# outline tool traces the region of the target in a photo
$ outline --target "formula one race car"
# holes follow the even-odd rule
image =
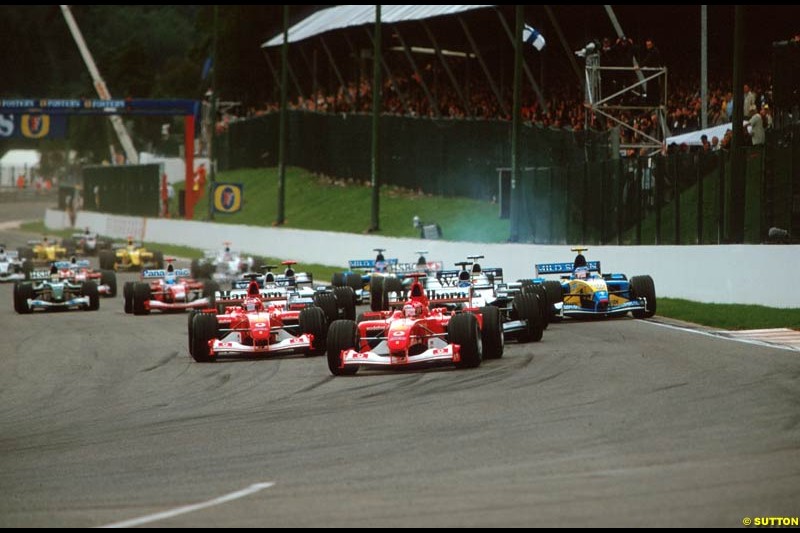
[[[616,273],[601,274],[600,261],[587,261],[582,254],[587,248],[571,248],[578,254],[572,263],[559,263],[539,264],[535,265],[537,277],[533,282],[542,282],[542,274],[562,274],[561,283],[563,298],[561,312],[562,316],[581,317],[603,317],[622,316],[630,312],[636,318],[649,318],[655,314],[657,305],[655,289],[653,279],[648,275],[635,276],[629,279],[624,274]]]
[[[225,306],[223,313],[215,314],[206,311],[190,313],[188,328],[190,353],[197,362],[213,361],[219,354],[262,355],[277,353],[304,353],[308,355],[318,355],[324,353],[327,333],[327,321],[324,313],[319,307],[306,307],[300,310],[288,310],[282,305],[274,305],[269,302],[268,289],[260,289],[255,281],[251,281],[247,289],[232,290],[220,298],[218,303]]]
[[[106,270],[94,271],[91,267],[90,261],[86,260],[78,260],[73,256],[70,261],[58,261],[53,264],[57,270],[58,279],[62,281],[68,281],[74,283],[82,283],[89,280],[94,281],[98,286],[98,291],[101,296],[110,297],[115,297],[117,293],[117,284],[116,273],[112,270]]]
[[[37,309],[52,310],[80,309],[93,311],[99,309],[99,295],[97,285],[94,281],[74,282],[59,279],[57,266],[53,265],[50,270],[35,271],[31,272],[31,281],[25,281],[14,283],[14,307],[16,312],[22,314],[30,313]]]
[[[341,318],[355,320],[356,298],[354,290],[350,287],[328,287],[319,285],[315,286],[313,282],[313,275],[308,272],[296,272],[293,267],[298,262],[290,260],[280,263],[286,267],[283,274],[276,274],[271,271],[277,267],[273,265],[265,265],[260,268],[266,272],[260,276],[253,273],[246,274],[233,282],[234,289],[247,289],[251,282],[255,282],[273,305],[283,305],[286,310],[297,310],[311,306],[320,307],[324,312],[329,322]]]
[[[110,250],[112,245],[110,240],[102,237],[86,228],[83,232],[74,233],[71,238],[64,239],[63,244],[66,249],[74,253],[85,255],[98,255],[99,251],[104,250]]]
[[[131,270],[139,270],[143,268],[164,269],[164,263],[163,253],[159,251],[149,251],[140,244],[135,242],[132,237],[129,237],[126,244],[118,244],[114,245],[114,250],[104,250],[99,252],[99,263],[101,269],[118,270],[122,269]]]
[[[396,368],[410,365],[436,363],[451,363],[460,368],[478,367],[484,358],[499,358],[503,355],[504,339],[498,307],[489,306],[468,312],[451,311],[444,307],[430,307],[431,303],[420,281],[424,274],[409,274],[413,279],[408,298],[403,304],[401,310],[369,312],[362,315],[358,324],[351,320],[338,320],[332,323],[328,331],[327,356],[329,370],[335,375],[353,375],[361,366],[372,366],[385,368]]]
[[[32,262],[21,260],[17,251],[7,250],[4,244],[0,244],[0,282],[17,281],[28,279],[33,268]]]
[[[143,282],[127,282],[123,285],[124,307],[125,312],[140,315],[149,314],[152,310],[171,311],[182,311],[188,309],[203,309],[215,307],[215,294],[219,288],[214,281],[199,282],[191,279],[189,269],[175,269],[172,263],[173,259],[168,259],[167,269],[148,269],[143,271],[142,276]]]
[[[221,284],[233,281],[241,275],[258,267],[255,258],[243,256],[240,252],[231,250],[230,246],[231,242],[224,242],[224,248],[220,250],[206,251],[203,258],[199,259],[193,259],[191,263],[191,269],[192,277],[196,279],[202,279],[204,278],[213,279]]]
[[[72,252],[62,245],[50,240],[46,235],[40,240],[32,240],[28,241],[28,247],[19,247],[19,257],[24,261],[29,261],[33,264],[41,265],[51,263],[54,261],[67,258]]]
[[[374,287],[380,287],[383,291],[383,278],[388,277],[396,281],[389,282],[393,290],[401,291],[402,285],[394,274],[394,269],[398,262],[397,258],[386,259],[383,253],[386,249],[373,249],[377,252],[376,259],[357,259],[348,261],[349,271],[333,273],[331,285],[335,287],[351,287],[356,295],[356,301],[360,304],[372,301],[371,294]],[[374,279],[380,280],[382,283],[373,283]],[[380,310],[380,308],[373,308],[373,310]]]
[[[484,268],[477,262],[483,255],[468,256],[469,261],[455,263],[462,269],[439,271],[436,276],[425,279],[425,289],[434,304],[439,303],[456,308],[462,311],[474,312],[478,309],[488,306],[498,307],[500,313],[505,340],[514,339],[521,343],[540,341],[547,326],[546,315],[547,300],[544,291],[522,291],[518,284],[506,284],[503,279],[503,268]]]

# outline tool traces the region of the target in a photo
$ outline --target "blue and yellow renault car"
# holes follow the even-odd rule
[[[656,295],[653,279],[648,275],[633,276],[629,280],[624,273],[602,273],[600,261],[587,261],[583,254],[588,248],[571,248],[578,254],[573,262],[535,264],[536,276],[533,283],[545,283],[544,275],[560,275],[562,299],[559,310],[559,303],[555,304],[555,312],[561,316],[582,317],[605,317],[622,316],[630,312],[636,318],[650,318],[656,313]]]

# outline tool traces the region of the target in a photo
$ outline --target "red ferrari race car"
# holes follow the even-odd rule
[[[501,358],[503,353],[504,341],[500,312],[497,307],[487,306],[466,312],[439,307],[430,307],[439,300],[429,301],[419,280],[426,275],[422,273],[411,273],[406,275],[413,279],[408,298],[403,304],[401,310],[378,311],[365,313],[359,317],[359,323],[349,320],[338,320],[332,323],[328,331],[327,358],[329,369],[333,375],[353,375],[361,366],[390,367],[394,368],[427,363],[451,363],[460,368],[478,367],[484,358]]]
[[[218,301],[217,305],[226,305],[221,315],[211,311],[194,312],[190,314],[188,327],[190,355],[198,362],[212,361],[220,354],[266,355],[276,353],[304,353],[308,355],[319,355],[325,352],[327,325],[325,314],[321,308],[309,306],[299,310],[288,310],[284,301],[270,302],[267,293],[269,289],[260,289],[254,278],[246,290],[230,292],[228,298]]]
[[[156,269],[144,270],[142,274],[143,282],[127,282],[123,285],[124,307],[125,312],[140,315],[149,314],[152,310],[171,311],[182,311],[188,309],[202,309],[215,307],[215,293],[219,288],[215,281],[199,282],[191,279],[189,269],[175,269],[172,263],[173,259],[167,259],[168,265],[166,269]]]

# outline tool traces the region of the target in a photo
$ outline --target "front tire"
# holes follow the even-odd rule
[[[307,333],[313,335],[313,343],[307,354],[313,356],[325,354],[327,339],[327,322],[325,314],[319,307],[306,307],[300,311],[299,318],[299,326],[302,333]]]
[[[630,290],[632,298],[644,298],[646,301],[646,308],[643,310],[636,310],[632,311],[633,317],[639,319],[650,318],[655,315],[657,307],[656,293],[652,277],[648,275],[635,276],[630,279]]]
[[[358,366],[354,366],[341,368],[341,353],[343,350],[356,349],[358,342],[358,326],[353,320],[336,320],[329,327],[327,341],[327,361],[330,372],[336,376],[353,375],[358,371]]]
[[[448,325],[448,339],[451,344],[456,344],[460,346],[460,355],[461,359],[455,366],[459,368],[471,368],[478,367],[482,361],[482,343],[477,318],[472,314],[468,313],[453,315]]]
[[[150,309],[146,307],[145,303],[151,299],[151,291],[149,283],[137,282],[133,284],[133,315],[145,315],[150,313]]]
[[[213,359],[210,352],[209,341],[216,338],[218,334],[218,327],[216,315],[201,313],[194,314],[193,324],[191,328],[192,333],[190,338],[191,346],[190,353],[196,362],[209,362]]]

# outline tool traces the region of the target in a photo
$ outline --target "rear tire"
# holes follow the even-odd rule
[[[370,307],[372,311],[383,311],[389,309],[388,302],[388,297],[386,291],[384,290],[385,278],[372,276],[370,283]]]
[[[345,274],[341,272],[337,272],[332,275],[332,278],[331,285],[335,287],[340,287],[345,286]]]
[[[481,307],[480,311],[482,316],[483,326],[481,333],[483,352],[483,358],[488,359],[498,359],[502,357],[504,350],[504,339],[500,309],[494,306]]]
[[[544,286],[540,285],[533,285],[529,291],[529,293],[536,296],[539,304],[539,312],[542,322],[543,329],[547,329],[551,316],[553,307],[550,303],[550,299]]]
[[[109,286],[109,291],[107,294],[108,297],[116,297],[117,293],[117,284],[116,273],[112,270],[101,270],[101,284]]]
[[[335,376],[350,375],[354,375],[358,370],[358,366],[341,368],[341,351],[351,349],[357,349],[358,341],[358,327],[354,321],[350,320],[336,320],[330,325],[327,338],[327,361],[330,372]]]
[[[334,287],[334,293],[337,309],[342,309],[342,318],[348,320],[354,320],[356,317],[356,296],[354,290],[350,286],[346,287]]]
[[[636,319],[650,318],[655,315],[657,308],[657,303],[654,282],[651,276],[646,275],[635,276],[630,279],[630,291],[633,298],[646,298],[646,309],[642,310],[634,310],[632,313]]]
[[[100,269],[109,270],[113,270],[115,264],[116,256],[114,252],[110,250],[101,250],[98,255],[99,261],[99,265]]]
[[[355,291],[363,289],[363,281],[361,275],[354,273],[346,273],[345,278],[344,285],[351,287]]]
[[[153,261],[155,265],[155,268],[159,269],[163,269],[164,267],[164,261],[163,252],[159,251],[154,251],[153,254]]]
[[[530,293],[517,295],[512,302],[513,307],[519,320],[527,321],[527,328],[519,333],[517,339],[519,343],[536,342],[541,340],[543,333],[542,319],[540,313],[540,306],[538,298],[536,294]]]
[[[311,347],[306,355],[316,356],[324,354],[326,349],[327,337],[327,322],[325,314],[319,307],[306,307],[300,311],[299,318],[299,325],[301,332],[313,335],[314,339]]]
[[[336,297],[333,293],[318,293],[314,295],[313,300],[316,307],[322,309],[329,323],[331,323],[338,319],[338,313]]]
[[[547,322],[555,322],[560,318],[557,314],[558,311],[555,306],[558,303],[563,303],[563,289],[561,284],[559,281],[551,280],[544,281],[544,288],[547,294],[547,300],[549,312],[548,311]]]
[[[210,308],[217,309],[216,304],[216,292],[220,290],[219,286],[217,282],[212,280],[204,281],[202,296],[208,298],[209,302],[207,307]]]
[[[456,344],[460,346],[460,355],[461,359],[455,366],[459,368],[472,368],[477,367],[481,364],[482,358],[482,343],[477,319],[472,313],[462,313],[452,317],[448,325],[448,339],[451,344]]]
[[[124,311],[127,315],[133,312],[133,308],[134,294],[133,295],[134,282],[128,281],[123,284]]]
[[[193,353],[193,330],[194,332],[193,323],[194,318],[198,313],[195,309],[190,309],[188,317],[188,346],[190,355],[194,354]]]
[[[85,281],[82,286],[82,291],[83,295],[89,297],[89,305],[84,310],[91,311],[95,311],[99,309],[99,293],[97,284],[93,281]]]

